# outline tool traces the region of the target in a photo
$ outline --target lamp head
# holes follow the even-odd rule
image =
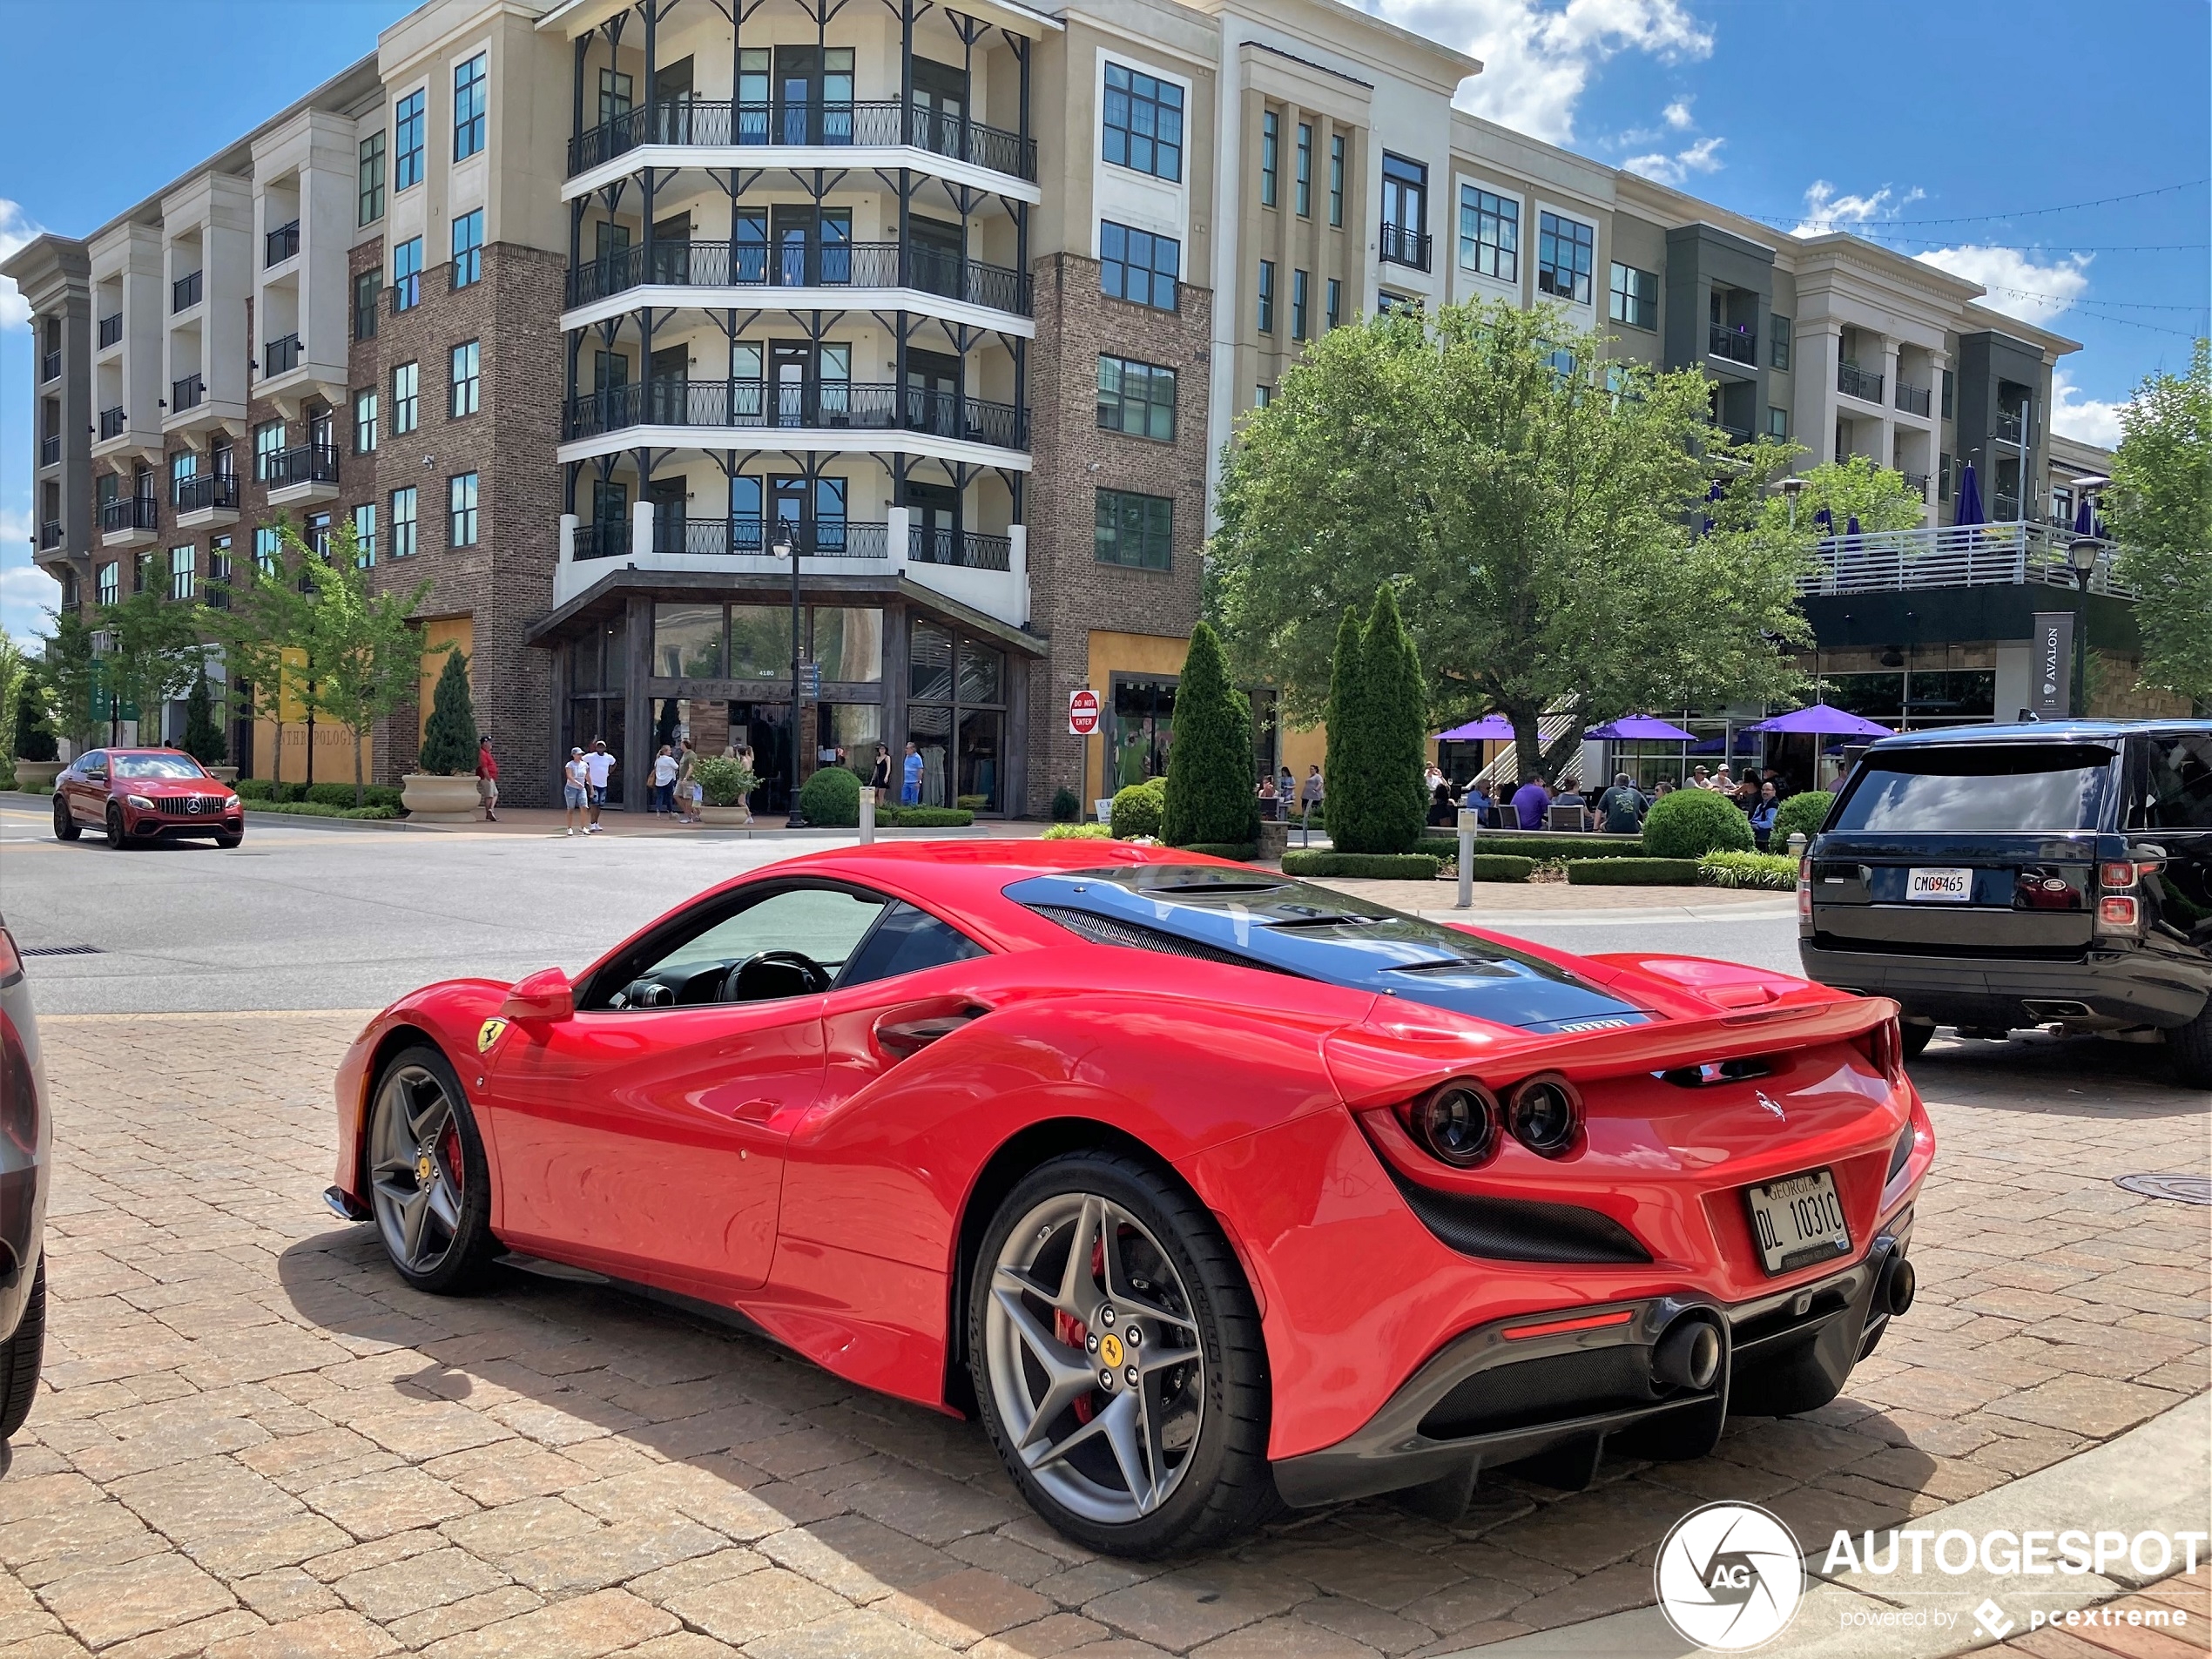
[[[2068,544],[2068,558],[2076,575],[2086,577],[2093,571],[2098,557],[2105,547],[2105,542],[2093,536],[2074,538]]]
[[[1794,498],[1800,495],[1805,487],[1805,482],[1801,476],[1791,475],[1780,480],[1779,487],[1785,496]]]

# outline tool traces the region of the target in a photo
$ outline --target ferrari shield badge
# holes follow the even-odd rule
[[[477,1045],[480,1055],[488,1052],[508,1028],[509,1022],[506,1019],[495,1017],[485,1020],[480,1028],[477,1037]]]

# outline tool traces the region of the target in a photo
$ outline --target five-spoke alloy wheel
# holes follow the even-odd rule
[[[368,1125],[369,1184],[375,1220],[387,1252],[401,1274],[418,1288],[435,1291],[459,1290],[479,1275],[489,1251],[489,1176],[480,1139],[457,1079],[441,1055],[428,1047],[407,1049],[389,1062],[377,1081]]]

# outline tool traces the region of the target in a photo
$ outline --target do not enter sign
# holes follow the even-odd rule
[[[1100,719],[1100,705],[1097,693],[1089,688],[1081,688],[1070,692],[1069,710],[1069,729],[1071,734],[1085,738],[1097,732]]]

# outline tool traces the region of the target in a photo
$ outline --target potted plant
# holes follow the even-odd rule
[[[759,781],[753,772],[737,759],[724,756],[702,756],[694,762],[694,775],[702,789],[701,822],[711,826],[735,827],[751,825],[752,815],[747,797]]]
[[[47,722],[44,698],[34,672],[23,674],[12,712],[12,748],[16,788],[51,787],[64,764],[58,759],[58,744]]]
[[[475,820],[480,805],[475,775],[478,733],[467,673],[467,656],[457,649],[449,650],[435,689],[433,708],[419,752],[417,770],[402,777],[402,803],[413,819],[433,823],[465,823]]]

